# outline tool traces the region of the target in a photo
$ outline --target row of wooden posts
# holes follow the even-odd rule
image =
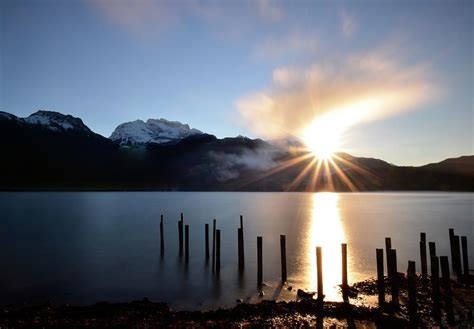
[[[441,319],[441,294],[440,287],[442,287],[446,314],[448,323],[453,323],[454,317],[451,288],[451,280],[448,257],[444,256],[437,257],[435,242],[428,242],[431,270],[431,289],[433,304],[433,317],[438,323]],[[470,282],[467,236],[460,237],[454,234],[454,230],[450,227],[449,232],[452,268],[456,275],[457,282],[469,286]],[[395,307],[399,306],[399,296],[400,280],[397,268],[397,256],[396,249],[392,248],[392,242],[390,237],[385,237],[385,247],[387,274],[391,296],[391,305]],[[408,297],[408,308],[411,322],[416,325],[418,317],[416,291],[417,280],[415,262],[410,260],[407,269]],[[384,249],[376,249],[377,277],[378,303],[381,308],[385,305]],[[221,233],[214,218],[212,234],[212,272],[220,273],[220,249]],[[426,238],[426,233],[420,233],[420,239],[419,243],[421,266],[421,282],[424,289],[428,289],[428,280]],[[184,246],[185,262],[189,261],[189,225],[184,225],[183,212],[178,222],[179,256],[183,255],[183,226],[184,228]],[[316,247],[317,285],[317,292],[318,300],[322,302],[324,298],[323,287],[322,248]],[[238,249],[238,268],[241,272],[245,267],[244,247],[243,217],[240,215],[240,226],[237,231]],[[341,285],[343,296],[346,296],[348,285],[347,244],[341,243],[342,265],[342,281]],[[257,236],[257,283],[260,288],[263,283],[263,237]],[[287,282],[286,243],[286,235],[280,235],[281,267],[281,282]],[[209,224],[205,224],[205,255],[206,261],[210,259],[209,236]],[[161,254],[164,255],[164,228],[163,215],[161,215],[160,226]],[[441,266],[441,286],[440,283],[440,264]],[[462,262],[461,259],[461,248],[462,250]]]
[[[217,222],[214,218],[213,222],[212,241],[212,272],[220,273],[220,230],[216,226]],[[179,255],[182,256],[183,252],[183,226],[184,228],[184,249],[185,261],[189,262],[189,225],[184,225],[184,217],[182,212],[178,223]],[[245,266],[244,244],[243,223],[243,216],[240,216],[240,226],[237,231],[238,249],[238,266],[239,272],[243,270]],[[257,283],[260,288],[263,284],[263,238],[259,235],[257,238]],[[281,281],[286,283],[287,279],[286,244],[286,235],[280,235],[281,271]],[[323,299],[323,292],[322,247],[316,247],[318,282],[318,298]],[[342,243],[342,285],[343,289],[348,288],[347,269],[347,245]],[[205,257],[207,261],[210,257],[209,244],[209,224],[205,223]],[[164,243],[164,222],[163,215],[161,215],[160,224],[160,247],[162,256],[165,250]]]
[[[431,294],[433,307],[432,312],[433,317],[436,322],[441,322],[441,287],[443,293],[446,316],[448,324],[454,324],[454,314],[452,297],[451,276],[449,265],[449,261],[447,256],[437,256],[435,242],[428,242],[431,270]],[[467,243],[467,237],[461,236],[461,247],[459,236],[455,235],[452,227],[449,232],[452,267],[455,273],[458,284],[470,286],[469,261]],[[391,238],[387,237],[385,243],[387,262],[388,281],[390,285],[393,306],[398,307],[399,303],[399,277],[397,267],[397,259],[396,250],[392,248]],[[415,266],[415,261],[409,261],[407,272],[408,294],[408,309],[411,323],[416,326],[418,320],[417,309],[416,287],[417,281]],[[383,249],[376,249],[378,298],[380,307],[385,304],[384,257]],[[423,288],[427,290],[428,286],[427,254],[426,245],[426,233],[420,233],[420,238],[421,282]],[[440,266],[441,268],[441,285],[440,282]],[[462,266],[461,263],[461,250],[462,248]]]

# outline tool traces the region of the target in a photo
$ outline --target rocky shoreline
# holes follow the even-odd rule
[[[372,279],[354,284],[351,288],[351,296],[344,302],[325,302],[322,307],[316,299],[309,298],[286,302],[282,301],[264,300],[255,304],[241,303],[232,308],[203,311],[174,311],[166,303],[155,303],[147,299],[125,303],[110,303],[104,302],[88,306],[53,305],[49,303],[36,307],[16,306],[3,307],[0,317],[0,328],[122,328],[207,327],[239,328],[244,327],[307,327],[330,328],[342,327],[353,328],[359,327],[366,328],[407,328],[410,324],[408,319],[406,281],[402,280],[400,290],[400,307],[395,308],[388,302],[384,308],[364,305],[364,299],[376,294],[376,281]],[[453,294],[456,318],[455,327],[471,327],[474,323],[473,319],[474,307],[474,289],[454,285]],[[444,317],[439,325],[434,323],[431,316],[431,301],[429,289],[425,290],[420,286],[416,288],[419,304],[419,327],[447,326]]]

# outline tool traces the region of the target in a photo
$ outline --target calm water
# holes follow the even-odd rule
[[[409,259],[416,260],[419,271],[418,243],[420,231],[427,232],[427,241],[435,241],[439,255],[449,255],[448,228],[453,227],[457,234],[469,236],[470,264],[474,265],[473,193],[369,193],[353,194],[319,193],[84,193],[0,193],[1,224],[0,235],[0,303],[38,303],[50,300],[60,303],[84,304],[100,301],[126,301],[147,297],[155,301],[167,301],[176,309],[209,308],[234,305],[237,298],[253,301],[258,300],[256,282],[256,236],[263,236],[265,298],[295,299],[295,293],[280,288],[278,282],[280,273],[279,236],[286,233],[287,245],[289,286],[316,290],[315,245],[323,246],[325,292],[328,299],[339,299],[335,285],[339,284],[341,275],[340,242],[348,242],[349,282],[361,280],[375,275],[375,248],[384,246],[384,236],[392,236],[392,246],[397,249],[399,271],[405,271]],[[213,275],[204,257],[204,223],[212,223],[213,218],[217,218],[222,237],[222,265],[219,278]],[[190,259],[188,264],[178,257],[177,221],[182,210],[190,229]],[[237,273],[237,230],[240,214],[244,214],[244,226],[246,267],[242,276]],[[162,212],[165,217],[165,255],[161,259],[159,248],[159,217]]]

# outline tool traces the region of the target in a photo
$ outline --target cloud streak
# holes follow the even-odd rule
[[[353,13],[349,13],[347,10],[343,9],[339,11],[340,22],[341,26],[341,31],[344,37],[348,38],[352,36],[355,32],[357,28],[357,23],[355,15]]]
[[[163,0],[87,0],[95,9],[112,23],[135,35],[142,36],[156,36],[181,24],[190,18],[215,26],[218,32],[228,35],[236,35],[248,29],[249,26],[260,21],[271,22],[278,21],[284,17],[284,12],[282,4],[275,0],[263,0],[244,2],[230,2],[224,3],[220,1],[185,0],[176,2]]]
[[[267,138],[281,138],[289,135],[303,138],[305,129],[314,122],[323,118],[345,130],[353,126],[381,119],[415,109],[433,99],[437,89],[431,81],[430,64],[420,63],[405,65],[395,59],[396,51],[392,52],[386,49],[374,51],[342,58],[316,62],[304,67],[280,67],[273,71],[272,79],[267,88],[247,94],[236,101],[236,106],[245,125],[258,135]]]

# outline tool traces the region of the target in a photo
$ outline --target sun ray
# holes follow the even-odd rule
[[[327,186],[329,190],[330,191],[334,191],[334,186],[332,178],[332,174],[331,174],[327,159],[324,159],[323,161],[324,163],[324,167],[326,176]]]
[[[285,161],[280,163],[276,166],[269,170],[255,177],[252,177],[239,183],[238,186],[234,186],[234,187],[241,188],[248,185],[259,181],[269,176],[270,176],[294,166],[307,159],[314,156],[310,153],[307,153]]]
[[[307,174],[309,171],[309,170],[313,168],[314,164],[317,160],[317,159],[315,156],[310,162],[298,175],[290,184],[286,190],[289,191],[296,189],[301,182]]]
[[[358,190],[354,183],[352,183],[350,179],[340,168],[335,162],[333,159],[329,159],[330,164],[333,166],[337,173],[337,174],[351,191],[353,191],[353,192]]]
[[[334,154],[333,157],[334,159],[342,162],[356,171],[363,175],[367,178],[372,180],[374,182],[378,182],[380,178],[378,176],[371,172],[367,169],[348,160],[343,158],[336,154]]]
[[[319,177],[319,173],[321,168],[322,162],[319,158],[317,161],[317,163],[315,169],[313,172],[310,182],[307,187],[307,191],[314,192],[316,188],[317,181]]]

